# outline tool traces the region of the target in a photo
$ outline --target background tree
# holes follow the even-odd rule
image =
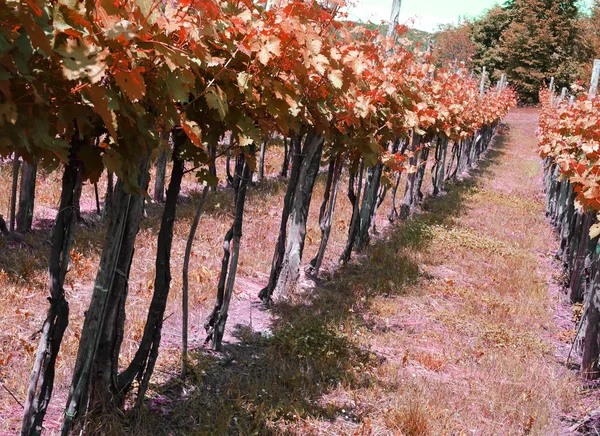
[[[589,52],[594,59],[600,58],[600,0],[594,0],[590,5],[588,13],[585,14],[580,18],[579,23],[582,30],[582,38]],[[584,69],[582,74],[580,77],[582,83],[586,84],[590,82],[593,63],[592,62],[584,63]]]
[[[492,79],[498,80],[504,72],[509,82],[516,87],[522,102],[527,103],[537,103],[539,88],[554,76],[557,88],[570,87],[583,74],[592,54],[588,35],[596,32],[592,19],[581,14],[575,0],[509,0],[502,5],[493,8],[471,24],[471,39],[475,46],[476,51],[473,57],[473,64],[477,72],[485,65]]]
[[[477,52],[477,47],[471,37],[473,33],[473,23],[467,19],[457,24],[446,24],[440,26],[434,37],[435,42],[433,54],[435,63],[440,67],[455,68],[462,65],[470,71],[473,67],[473,59]]]
[[[515,86],[524,102],[537,103],[540,86],[554,76],[557,87],[569,86],[579,77],[582,63],[589,60],[589,54],[583,42],[578,20],[579,12],[575,0],[556,1],[552,0],[512,0],[504,5],[513,20],[502,33],[500,51],[504,60],[508,80]]]
[[[471,38],[476,48],[476,52],[473,58],[473,64],[479,72],[483,68],[481,67],[486,66],[487,70],[492,72],[505,69],[504,55],[501,50],[500,46],[502,33],[512,21],[512,16],[511,11],[499,6],[496,6],[488,11],[485,15],[473,22]]]

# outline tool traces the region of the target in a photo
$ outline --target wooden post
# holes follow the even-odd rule
[[[565,87],[563,87],[561,91],[561,94],[559,102],[563,102],[566,98],[567,92],[567,88]]]
[[[20,162],[18,154],[16,150],[13,155],[13,177],[11,195],[10,209],[9,222],[9,229],[11,233],[15,231],[16,209],[16,203],[17,187],[18,183],[19,175]]]
[[[484,66],[482,70],[480,86],[480,99],[483,97],[485,90],[486,70],[486,67]]]
[[[100,217],[101,214],[101,211],[100,204],[98,187],[97,183],[94,183],[94,187],[95,197],[96,203],[97,213]]]
[[[598,88],[598,83],[600,75],[600,59],[595,59],[594,62],[591,81],[588,97],[588,98],[592,98],[596,95]]]
[[[574,105],[575,101],[575,96],[573,95],[571,96],[570,97],[569,103],[571,106]]]
[[[392,0],[392,7],[390,17],[390,21],[387,33],[387,36],[390,37],[395,38],[396,34],[396,25],[398,24],[401,5],[401,0]]]
[[[497,93],[499,94],[504,90],[505,86],[506,79],[506,75],[503,73],[500,80],[497,84]]]
[[[549,84],[550,98],[550,105],[551,107],[554,106],[554,86],[555,78],[553,77],[551,77],[550,86]]]

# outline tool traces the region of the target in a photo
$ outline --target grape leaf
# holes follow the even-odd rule
[[[115,80],[121,89],[131,101],[142,100],[146,93],[146,86],[143,78],[141,74],[144,71],[134,67],[131,71],[125,71],[119,70],[114,72],[114,76]]]
[[[55,52],[62,56],[63,61],[62,65],[63,73],[67,79],[72,80],[83,79],[87,78],[93,84],[101,80],[107,68],[106,59],[109,53],[108,48],[101,48],[92,44],[81,38],[69,38],[65,40],[64,44],[55,49]]]
[[[210,89],[205,96],[208,106],[213,109],[217,110],[221,120],[224,120],[226,115],[228,111],[228,106],[226,94],[217,86],[215,86],[210,88]]]

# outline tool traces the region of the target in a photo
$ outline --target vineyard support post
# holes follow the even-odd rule
[[[567,92],[567,88],[565,87],[563,87],[561,91],[561,94],[559,102],[563,102],[566,98]]]
[[[20,163],[19,156],[17,152],[15,151],[13,159],[13,173],[12,180],[11,199],[10,204],[9,227],[9,231],[12,233],[15,229],[15,219],[17,188],[18,184]]]
[[[487,71],[485,66],[483,66],[482,70],[480,86],[480,93],[479,98],[482,99],[485,92],[485,84]]]
[[[589,99],[593,98],[596,94],[598,89],[598,84],[600,76],[600,59],[595,59],[593,65],[592,75],[591,80],[588,96]]]

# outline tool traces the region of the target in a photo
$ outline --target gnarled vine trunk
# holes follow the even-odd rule
[[[356,182],[357,186],[355,188],[356,173],[350,173],[348,188],[348,197],[353,207],[352,212],[346,245],[344,250],[340,258],[340,262],[343,264],[347,263],[351,257],[352,250],[354,246],[358,232],[360,217],[360,203],[363,184],[364,163],[361,159],[358,175],[358,181]]]
[[[299,169],[298,180],[290,210],[290,218],[288,232],[287,243],[275,291],[281,296],[285,297],[297,282],[299,275],[305,240],[308,215],[315,181],[319,170],[324,141],[323,137],[314,133],[308,135],[303,150],[304,157]]]
[[[241,153],[237,156],[234,179],[235,199],[235,214],[233,224],[226,234],[223,246],[224,252],[217,292],[217,300],[214,308],[205,325],[207,333],[206,343],[212,342],[212,348],[218,351],[222,350],[222,341],[228,316],[229,307],[234,288],[238,264],[240,244],[242,233],[243,217],[247,188],[252,178],[252,172],[245,155]],[[250,154],[254,155],[254,147],[251,145]]]
[[[80,140],[77,133],[72,139],[69,160],[63,174],[62,182],[61,199],[54,227],[48,268],[50,284],[49,292],[50,307],[42,327],[40,341],[36,354],[28,388],[21,433],[23,436],[41,435],[42,425],[54,386],[55,365],[64,333],[68,325],[69,307],[64,294],[64,283],[70,260],[70,253],[73,242],[76,221],[75,208],[75,192],[81,179],[79,175],[83,170],[77,157],[78,151],[86,139]]]
[[[178,199],[184,172],[184,163],[180,155],[181,149],[187,138],[183,131],[177,129],[173,134],[173,166],[158,236],[154,290],[140,345],[131,363],[118,377],[117,381],[120,393],[124,394],[129,391],[134,380],[139,381],[139,388],[137,400],[139,406],[142,402],[158,356],[165,310],[170,289],[171,274],[170,267],[170,261],[172,241]]]
[[[164,202],[165,184],[166,173],[167,159],[167,151],[162,151],[159,155],[155,163],[156,170],[154,187],[153,198],[154,201],[160,203]]]
[[[422,186],[427,165],[431,146],[429,143],[423,149],[420,154],[417,173],[415,183],[415,190],[416,202],[419,203],[423,201],[424,195],[422,191]],[[436,143],[437,146],[437,140]]]
[[[102,219],[108,219],[110,215],[111,211],[111,206],[112,198],[114,190],[114,175],[112,171],[107,171],[107,188],[103,204],[102,213]]]
[[[363,197],[359,216],[359,220],[357,240],[357,250],[362,251],[368,245],[370,237],[369,232],[377,205],[379,189],[383,170],[383,164],[379,162],[376,166],[367,168],[367,174]]]
[[[586,379],[596,379],[600,377],[600,365],[598,360],[600,355],[600,269],[596,269],[592,284],[588,291],[590,294],[588,298],[587,313],[587,322],[584,336],[581,368],[582,374]]]
[[[319,221],[321,232],[321,242],[316,256],[312,259],[307,268],[307,272],[317,277],[319,273],[324,257],[332,225],[334,214],[340,177],[343,165],[343,156],[341,153],[333,160],[330,163],[324,196],[320,211]]]
[[[409,150],[410,154],[409,161],[409,170],[407,176],[407,180],[405,194],[400,209],[400,214],[399,216],[401,220],[406,220],[411,213],[416,203],[416,181],[417,175],[418,151],[419,145],[420,147],[421,136],[414,132],[412,133],[411,144]]]
[[[194,240],[200,218],[201,217],[209,190],[209,186],[207,184],[204,188],[192,223],[187,241],[182,272],[182,360],[181,377],[185,378],[187,373],[188,347],[188,328],[189,306],[189,264]]]
[[[19,205],[16,217],[16,227],[17,231],[23,233],[30,232],[32,228],[34,207],[37,169],[37,160],[31,165],[24,161],[22,166],[20,191],[19,198]]]
[[[448,138],[443,138],[437,142],[435,157],[435,161],[432,170],[432,195],[435,196],[439,195],[443,188],[445,177],[446,162],[447,154]]]
[[[267,137],[265,137],[265,138],[262,142],[260,147],[259,158],[258,179],[259,181],[263,180],[264,176],[265,162],[265,157],[267,142]]]
[[[288,145],[288,140],[284,135],[283,141],[284,151],[284,155],[281,172],[281,177],[283,178],[287,178],[290,160],[290,156],[292,153],[291,146],[292,148],[292,142],[290,137],[289,146]]]
[[[123,180],[119,180],[112,194],[111,214],[104,241],[103,248],[90,304],[86,314],[82,331],[62,428],[62,434],[67,436],[75,419],[83,417],[89,408],[95,412],[109,411],[122,405],[121,396],[117,384],[119,349],[123,326],[125,301],[127,294],[129,274],[134,252],[135,242],[143,212],[143,195],[131,195],[125,192]],[[147,155],[141,162],[138,184],[142,189],[146,189],[149,181],[149,158]]]
[[[15,231],[15,221],[16,201],[18,185],[19,174],[20,162],[19,157],[16,151],[13,156],[13,167],[11,195],[10,206],[9,225],[9,229],[11,233]]]
[[[300,167],[303,160],[302,145],[302,141],[303,133],[302,133],[290,139],[290,149],[289,153],[292,157],[291,171],[283,203],[282,213],[278,237],[274,251],[268,285],[259,292],[259,298],[265,303],[269,303],[278,280],[281,269],[286,246],[287,230],[288,221],[298,181]]]

